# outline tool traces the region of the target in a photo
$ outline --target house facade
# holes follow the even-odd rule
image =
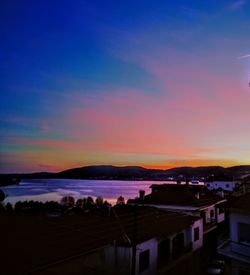
[[[200,262],[199,256],[199,252],[202,247],[203,241],[203,224],[201,219],[196,218],[191,220],[181,229],[175,230],[173,229],[171,233],[162,235],[157,233],[155,237],[146,240],[142,242],[139,241],[136,245],[135,263],[134,274],[142,275],[163,274],[192,274],[198,271],[200,267],[198,263]],[[106,259],[110,259],[108,263],[110,267],[106,269],[113,274],[132,274],[131,271],[133,268],[133,247],[117,243],[106,249]],[[169,213],[170,220],[169,218],[168,230],[170,228],[176,219],[181,223],[182,216],[185,220],[186,216],[178,213]],[[185,268],[185,272],[181,273],[180,272],[179,268]],[[188,266],[183,263],[185,262],[190,262]],[[192,262],[195,258],[196,262]],[[197,253],[196,257],[193,256]]]
[[[133,205],[136,204],[142,206],[146,205],[164,210],[177,212],[186,214],[191,215],[202,218],[203,222],[203,230],[205,234],[217,228],[217,226],[225,221],[225,217],[224,204],[226,200],[218,196],[213,195],[205,193],[200,187],[191,187],[183,185],[169,185],[161,186],[153,185],[151,194],[145,196],[140,192],[139,198],[133,200],[129,200],[128,203]]]
[[[246,194],[239,198],[234,202],[230,205],[229,212],[229,222],[230,234],[229,239],[219,246],[218,250],[219,254],[223,255],[231,260],[233,274],[237,275],[244,274],[250,274],[250,212],[250,194]]]

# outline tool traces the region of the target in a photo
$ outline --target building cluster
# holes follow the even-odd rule
[[[140,191],[138,198],[130,199],[127,203],[115,206],[107,213],[92,212],[72,213],[65,215],[4,215],[0,218],[5,226],[1,228],[4,238],[1,242],[4,249],[1,267],[3,274],[122,274],[144,275],[165,274],[175,275],[204,274],[212,261],[218,259],[225,261],[229,271],[223,274],[250,274],[250,195],[247,191],[248,184],[246,180],[243,184],[229,183],[207,183],[206,186],[194,184],[175,184],[151,185],[151,194],[145,195],[145,191]],[[207,274],[222,274],[222,269],[216,269]],[[241,196],[233,196],[233,191],[241,191]],[[217,184],[216,192],[209,190]],[[229,189],[232,194],[228,195]]]

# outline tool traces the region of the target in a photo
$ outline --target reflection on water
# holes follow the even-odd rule
[[[22,180],[19,185],[8,186],[1,188],[8,196],[5,201],[13,204],[21,200],[33,200],[45,202],[53,200],[56,201],[60,201],[63,196],[70,195],[76,199],[89,196],[95,197],[100,196],[112,203],[115,203],[116,199],[121,195],[125,197],[125,199],[134,198],[138,195],[139,190],[145,190],[147,195],[150,191],[150,185],[155,184],[161,184],[167,182],[151,181],[125,181],[103,180],[85,180],[63,179],[30,179],[26,180]]]

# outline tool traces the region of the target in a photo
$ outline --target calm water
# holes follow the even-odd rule
[[[112,203],[115,203],[117,198],[121,195],[126,199],[135,198],[138,194],[139,190],[145,190],[146,194],[151,192],[150,185],[155,184],[161,184],[167,182],[153,181],[125,181],[103,180],[84,180],[62,179],[32,179],[27,180],[22,180],[19,185],[14,185],[1,188],[8,196],[5,201],[13,204],[18,201],[29,200],[35,200],[44,202],[53,200],[56,201],[60,201],[63,196],[70,195],[76,199],[88,196],[96,197],[100,196]]]

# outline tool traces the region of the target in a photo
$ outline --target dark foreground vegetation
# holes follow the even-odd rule
[[[9,202],[5,204],[3,202],[5,198],[4,192],[0,189],[0,213],[10,214],[13,213],[26,213],[28,214],[45,213],[53,215],[60,215],[64,213],[73,212],[98,212],[106,214],[110,212],[112,206],[108,201],[104,201],[102,197],[98,197],[94,200],[91,196],[84,198],[75,200],[72,196],[67,196],[63,197],[60,203],[59,202],[51,201],[44,202],[29,200],[31,201],[19,201],[13,205]],[[122,196],[117,199],[117,204],[126,204],[124,199]]]

